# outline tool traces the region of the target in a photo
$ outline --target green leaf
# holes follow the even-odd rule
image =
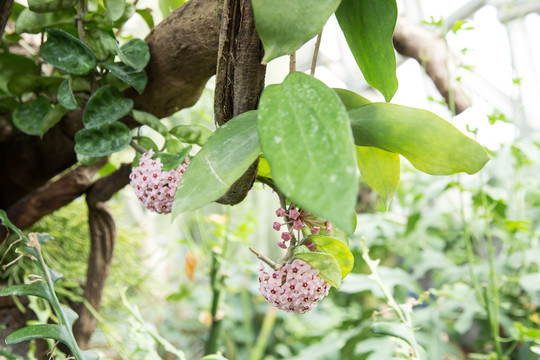
[[[123,62],[136,70],[142,70],[147,65],[150,58],[150,54],[148,45],[141,39],[137,38],[133,38],[120,47],[119,50],[118,55]]]
[[[27,92],[38,92],[44,90],[51,92],[56,91],[57,87],[60,85],[64,78],[58,77],[37,76],[35,75],[25,74],[23,75],[15,76],[10,80],[8,84],[8,88],[10,92],[16,95],[21,95]]]
[[[33,60],[24,56],[13,54],[0,53],[0,94],[9,92],[8,85],[9,81],[14,77],[26,74],[35,74],[35,64]]]
[[[159,133],[166,138],[169,137],[169,132],[168,130],[155,115],[142,111],[137,110],[133,109],[131,114],[135,120],[141,124],[148,126]]]
[[[319,276],[325,281],[332,286],[339,289],[341,284],[342,276],[341,268],[337,260],[331,255],[319,252],[311,252],[304,246],[295,247],[294,253],[294,257],[299,259],[309,264],[313,268],[319,270]]]
[[[70,339],[66,329],[62,326],[54,324],[42,324],[38,325],[34,325],[21,328],[13,332],[7,336],[5,340],[6,344],[11,345],[25,341],[37,339],[41,339],[45,338],[52,339],[65,343],[66,345],[70,343]]]
[[[97,157],[109,155],[126,147],[131,142],[131,138],[128,127],[122,123],[115,122],[113,123],[105,124],[89,129],[81,129],[75,136],[75,151],[79,154],[92,157]]]
[[[152,15],[152,9],[150,8],[146,8],[144,9],[136,9],[136,13],[138,13],[146,23],[148,25],[149,29],[152,29],[154,26],[154,21]]]
[[[41,137],[51,128],[59,122],[62,118],[69,110],[65,108],[61,105],[57,105],[49,111],[43,119],[41,123],[39,134]]]
[[[417,344],[412,333],[411,329],[404,324],[400,323],[381,322],[377,322],[371,325],[371,329],[375,334],[379,334],[391,336],[401,339],[405,341],[410,345]]]
[[[124,98],[116,88],[110,85],[106,85],[98,89],[89,99],[84,111],[83,120],[84,124],[87,129],[98,127],[105,124],[112,123],[121,118],[129,113],[133,106],[133,100]]]
[[[158,152],[159,150],[158,146],[157,146],[153,140],[148,137],[142,136],[137,139],[137,143],[145,149],[148,150],[152,149],[154,152]]]
[[[104,64],[105,67],[110,71],[118,78],[127,84],[133,87],[140,94],[142,94],[146,85],[148,81],[147,75],[145,70],[137,70],[123,63],[113,63],[111,64]]]
[[[71,87],[71,81],[69,78],[64,80],[61,84],[58,89],[58,96],[57,94],[59,104],[61,104],[65,108],[71,110],[78,110],[79,106],[76,100]]]
[[[297,0],[293,1],[287,0],[253,0],[252,3],[256,27],[258,33],[264,46],[265,54],[263,60],[266,63],[273,59],[283,55],[290,54],[299,48],[306,42],[322,31],[323,28],[329,18],[338,7],[341,0]]]
[[[207,142],[209,137],[212,135],[212,131],[205,127],[200,125],[178,125],[170,130],[170,133],[180,140],[180,141],[185,143],[196,144],[202,146]]]
[[[125,8],[126,2],[125,0],[104,0],[104,3],[106,10],[107,15],[111,21],[111,24],[115,21],[119,20],[122,16],[124,12]]]
[[[351,110],[349,114],[356,145],[363,146],[372,146],[384,150],[401,154],[409,160],[414,167],[426,173],[434,175],[448,175],[460,172],[471,174],[475,173],[481,169],[489,159],[487,153],[481,145],[472,139],[466,136],[447,121],[428,111],[424,110],[386,103],[374,103]]]
[[[6,296],[10,295],[21,296],[26,296],[30,295],[39,297],[50,301],[51,295],[48,288],[45,283],[40,282],[38,283],[17,285],[13,285],[3,289],[0,289],[0,296]]]
[[[46,42],[42,45],[41,54],[44,60],[54,66],[69,73],[77,75],[87,75],[96,65],[96,60],[90,48],[77,38],[66,32],[60,29],[47,29],[48,37]]]
[[[198,209],[218,199],[225,194],[230,187],[249,167],[257,158],[260,152],[259,141],[257,133],[256,111],[251,111],[239,115],[230,120],[215,131],[206,144],[191,161],[180,182],[173,205],[173,218],[185,211]]]
[[[397,6],[395,0],[342,0],[336,14],[337,19],[352,52],[367,82],[382,93],[387,101],[391,100],[397,89],[398,85],[396,74],[396,60],[392,38],[397,16]]]
[[[51,105],[45,97],[39,97],[32,101],[21,104],[14,110],[12,115],[13,123],[18,129],[27,134],[32,135],[40,135],[40,131],[43,120],[47,114],[51,109]]]
[[[389,202],[395,194],[399,185],[400,175],[400,161],[399,154],[383,150],[373,147],[356,146],[356,151],[358,166],[363,180],[378,193],[385,203],[388,209]]]
[[[317,250],[326,254],[333,256],[339,265],[341,274],[341,279],[345,278],[350,272],[353,268],[354,264],[354,257],[346,243],[338,239],[320,235],[310,235],[306,238],[317,245]]]
[[[77,4],[77,0],[28,0],[28,8],[32,11],[39,13],[50,12],[55,12],[61,10],[68,9],[73,7]]]
[[[329,220],[350,234],[354,232],[354,225],[350,215],[355,211],[358,187],[355,152],[351,131],[346,111],[336,92],[311,76],[300,73],[290,73],[282,84],[269,86],[263,91],[259,105],[258,128],[262,151],[270,166],[272,178],[281,191],[299,206],[321,217]]]
[[[7,216],[6,212],[4,210],[0,209],[0,219],[2,222],[2,224],[18,235],[21,238],[25,238],[23,232],[12,223]]]
[[[70,25],[74,22],[74,18],[77,12],[73,9],[52,12],[50,13],[38,13],[34,12],[29,9],[24,9],[19,15],[15,23],[15,31],[17,34],[26,33],[38,33],[49,27],[55,27],[63,25]]]
[[[88,45],[92,50],[96,58],[101,62],[105,61],[110,57],[116,54],[118,50],[117,44],[114,38],[104,31],[99,29],[93,29],[91,28],[86,30]]]
[[[163,165],[162,170],[165,171],[169,171],[177,168],[184,160],[189,153],[193,147],[189,146],[188,147],[181,149],[178,153],[174,154],[166,153],[157,153],[155,156],[161,159]]]
[[[371,101],[352,91],[338,88],[334,88],[334,90],[338,95],[345,106],[347,110],[351,110],[357,107],[363,106],[364,105],[371,104]]]

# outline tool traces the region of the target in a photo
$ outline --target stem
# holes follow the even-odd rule
[[[84,20],[86,16],[86,0],[80,0],[78,1],[77,22],[77,27],[79,38],[82,41],[86,44],[88,44],[85,32],[84,25]]]
[[[249,247],[249,250],[256,255],[259,259],[267,264],[276,271],[280,269],[279,268],[277,264],[270,259],[264,255],[258,252],[251,247]]]
[[[296,71],[296,52],[294,52],[290,55],[289,72],[293,72]]]
[[[130,143],[130,145],[133,149],[142,154],[146,153],[147,150],[145,149],[141,146],[132,140]]]
[[[316,67],[317,59],[319,51],[322,35],[322,29],[321,32],[318,34],[313,55],[310,74],[312,76],[314,76]]]
[[[208,340],[205,348],[206,354],[212,354],[216,353],[218,348],[218,344],[219,334],[221,326],[221,319],[217,319],[217,314],[221,292],[221,284],[218,284],[218,281],[221,282],[222,278],[218,276],[219,270],[219,262],[217,258],[217,254],[214,252],[212,252],[212,262],[210,275],[211,275],[212,300],[211,313],[212,321]]]

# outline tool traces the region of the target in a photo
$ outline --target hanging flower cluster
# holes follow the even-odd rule
[[[297,313],[305,313],[311,310],[316,304],[321,299],[328,294],[330,285],[318,276],[319,270],[314,269],[304,261],[296,259],[292,263],[284,265],[277,271],[270,273],[266,272],[263,264],[260,265],[259,274],[260,291],[263,297],[271,304],[285,311]]]
[[[324,227],[327,234],[331,233],[333,229],[332,224],[328,221],[320,221],[309,219],[309,218],[314,216],[313,214],[303,210],[304,209],[297,209],[292,203],[288,213],[281,207],[276,210],[276,216],[280,217],[287,216],[290,220],[284,223],[276,222],[273,223],[273,229],[279,232],[282,226],[293,225],[286,231],[282,232],[281,237],[282,241],[277,243],[281,248],[286,249],[287,247],[286,242],[290,240],[292,231],[297,229],[298,233],[298,239],[301,239],[300,233],[305,226],[309,227],[311,234],[319,234],[321,227]]]
[[[130,185],[134,188],[136,196],[147,209],[159,213],[170,213],[173,201],[178,185],[183,174],[190,161],[188,157],[175,169],[168,171],[162,171],[162,164],[160,159],[152,159],[154,151],[150,150],[143,154],[139,161],[139,166],[133,168],[130,177]]]

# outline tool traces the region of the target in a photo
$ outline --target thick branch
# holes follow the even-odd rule
[[[448,69],[447,60],[449,53],[443,39],[436,35],[418,26],[414,25],[401,18],[397,22],[393,37],[395,49],[402,55],[414,58],[425,67],[425,71],[432,80],[441,94],[446,100],[452,110],[452,96],[455,106],[455,111],[457,115],[471,106],[469,100],[460,87],[450,78]]]
[[[95,310],[99,311],[106,282],[110,270],[116,237],[116,229],[114,219],[107,202],[115,193],[129,183],[130,164],[124,164],[115,172],[95,182],[87,193],[87,202],[89,210],[89,223],[91,244],[88,262],[87,276],[84,294],[85,299]],[[85,306],[81,306],[78,312],[79,318],[74,326],[74,334],[81,348],[86,349],[97,324],[97,321],[89,310]]]
[[[258,102],[263,89],[266,67],[261,62],[263,55],[263,48],[255,28],[253,13],[250,0],[224,0],[221,15],[221,23],[219,41],[218,61],[216,79],[215,102],[215,119],[217,124],[221,125],[237,115],[257,108]],[[232,205],[236,204],[243,200],[252,186],[256,175],[259,160],[253,163],[245,174],[233,184],[225,196],[217,201],[221,203]]]
[[[1,41],[7,21],[8,21],[11,14],[13,4],[13,0],[0,0],[0,41]]]
[[[150,112],[159,117],[170,115],[176,110],[193,105],[199,97],[208,79],[214,74],[217,58],[218,36],[218,20],[215,8],[216,0],[191,0],[170,14],[164,21],[155,27],[146,39],[151,51],[151,61],[146,69],[149,76],[149,82],[143,96],[128,90],[127,95],[134,99],[136,108]],[[68,113],[60,123],[40,138],[16,133],[0,142],[0,168],[2,172],[0,179],[0,208],[6,209],[27,194],[46,183],[49,179],[73,165],[76,161],[73,136],[82,126],[82,111]]]

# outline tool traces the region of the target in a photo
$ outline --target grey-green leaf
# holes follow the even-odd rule
[[[48,288],[45,283],[41,282],[37,283],[29,284],[13,285],[6,288],[0,289],[0,296],[6,296],[10,295],[21,296],[26,296],[30,295],[39,297],[50,301],[50,292]]]
[[[257,114],[254,110],[239,115],[229,121],[215,131],[206,144],[195,156],[186,170],[180,182],[173,205],[173,216],[177,216],[180,212],[198,209],[218,199],[225,194],[230,187],[249,167],[257,158],[260,152],[259,141],[257,133]]]
[[[97,157],[109,155],[126,147],[131,142],[131,137],[128,127],[122,123],[115,122],[88,129],[81,129],[75,136],[75,151],[79,154],[92,157]]]
[[[77,4],[77,0],[28,0],[28,8],[33,11],[38,13],[53,12],[57,11],[71,8]]]
[[[13,111],[12,115],[13,123],[18,129],[27,134],[32,135],[40,135],[40,131],[43,120],[47,114],[51,109],[51,105],[45,97],[39,97],[32,101],[21,104]]]
[[[125,9],[126,1],[124,0],[104,0],[104,4],[107,11],[106,12],[111,21],[111,23],[121,18],[123,14]]]
[[[148,45],[141,39],[137,38],[133,38],[120,47],[119,50],[118,55],[123,62],[136,70],[142,70],[147,65],[150,58],[150,54]]]
[[[336,14],[337,19],[352,52],[367,82],[382,93],[387,101],[391,100],[397,89],[398,85],[396,74],[396,60],[392,38],[397,16],[397,6],[395,0],[342,0]]]
[[[359,170],[364,181],[378,193],[385,203],[388,209],[389,202],[395,194],[399,185],[400,175],[400,161],[399,154],[383,150],[373,147],[356,146],[357,161]]]
[[[212,131],[205,127],[200,125],[178,125],[170,130],[170,133],[180,140],[180,141],[185,143],[196,144],[202,146],[207,142],[212,133]]]
[[[137,70],[123,63],[113,63],[103,65],[114,74],[118,78],[127,84],[133,87],[141,95],[148,81],[148,79],[145,70]]]
[[[39,134],[41,137],[51,128],[59,122],[62,118],[69,110],[58,104],[47,113],[42,122],[40,128]]]
[[[26,33],[39,33],[48,27],[52,27],[64,25],[70,25],[73,23],[76,12],[74,9],[64,10],[46,13],[38,13],[34,12],[29,9],[24,9],[19,15],[15,23],[15,31],[17,34]]]
[[[60,29],[47,29],[48,36],[47,41],[42,45],[41,54],[44,60],[54,66],[69,73],[77,75],[87,75],[96,65],[96,60],[90,48],[80,40],[68,33]]]
[[[480,144],[465,135],[447,121],[428,111],[424,110],[386,103],[374,103],[351,110],[349,114],[356,145],[377,147],[384,150],[401,154],[409,160],[414,167],[426,173],[434,175],[448,175],[463,172],[470,174],[475,173],[481,169],[489,159],[487,152]]]
[[[33,60],[21,55],[12,54],[0,53],[0,94],[9,92],[8,85],[9,81],[16,76],[35,74],[35,64]]]
[[[268,86],[263,92],[259,105],[258,128],[262,151],[270,166],[272,178],[282,192],[299,206],[321,217],[329,220],[350,234],[354,231],[354,222],[350,215],[354,213],[358,188],[357,166],[351,129],[345,108],[336,93],[317,79],[302,73],[290,73],[282,84]]]
[[[262,62],[268,62],[273,59],[280,56],[292,53],[320,32],[331,15],[338,7],[341,0],[296,0],[292,1],[288,0],[253,0],[252,3],[256,27],[258,33],[264,46],[265,54]]]
[[[53,324],[41,324],[39,325],[34,325],[21,328],[13,332],[7,336],[5,340],[6,344],[10,345],[30,340],[47,338],[52,339],[68,344],[70,344],[70,338],[65,327],[59,325]]]
[[[57,95],[59,104],[61,104],[65,108],[71,110],[78,110],[79,106],[76,100],[71,87],[71,80],[68,78],[63,81],[60,85],[58,89],[58,93]]]
[[[124,98],[116,88],[110,85],[106,85],[98,89],[89,99],[84,111],[83,120],[85,127],[89,129],[103,125],[103,124],[112,123],[126,115],[130,112],[133,106],[133,100]]]
[[[132,115],[135,120],[140,123],[148,126],[159,133],[166,138],[169,137],[169,133],[167,129],[155,115],[145,112],[137,110],[132,110]]]

